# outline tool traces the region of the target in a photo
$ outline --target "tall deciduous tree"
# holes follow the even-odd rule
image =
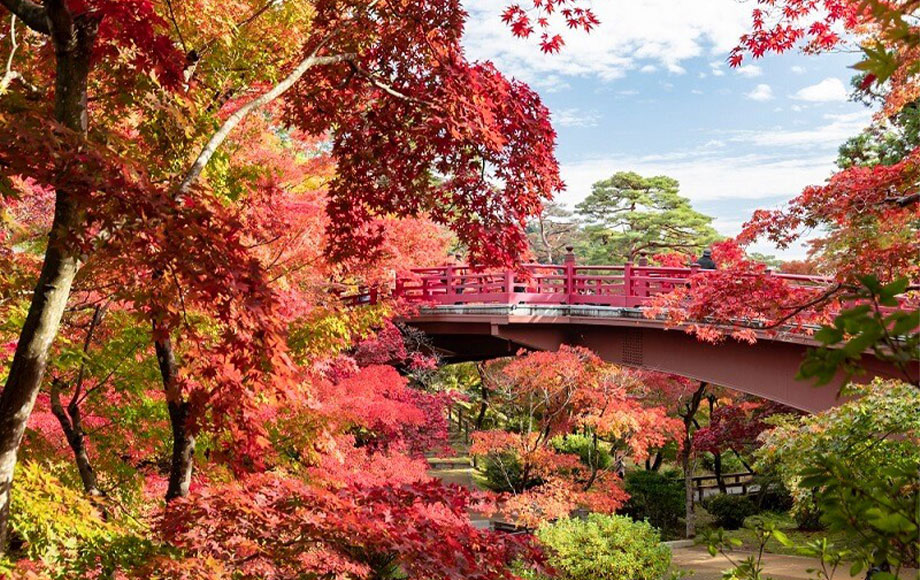
[[[577,245],[583,233],[571,211],[556,203],[550,203],[545,205],[542,212],[528,223],[527,230],[531,250],[536,260],[542,263],[560,263],[564,256],[566,247],[573,247]]]
[[[697,253],[719,237],[711,226],[712,218],[695,211],[687,199],[679,195],[678,181],[667,176],[644,177],[632,172],[619,172],[610,178],[593,184],[591,192],[585,200],[577,205],[577,213],[587,222],[586,233],[589,241],[585,253],[592,262],[613,263],[636,260],[643,251],[652,254],[675,252],[691,254]]]
[[[52,79],[18,91],[54,92],[53,109],[41,99],[10,98],[0,121],[4,186],[15,175],[55,192],[54,218],[43,266],[0,401],[0,538],[2,542],[17,451],[43,377],[49,351],[82,258],[103,247],[115,264],[141,270],[130,281],[151,290],[138,305],[149,313],[177,438],[177,458],[190,457],[192,446],[186,427],[206,416],[240,438],[251,428],[244,450],[251,455],[260,440],[256,392],[292,393],[294,373],[287,358],[283,326],[276,317],[278,297],[247,240],[236,211],[221,196],[207,170],[233,131],[251,114],[282,98],[289,123],[312,135],[329,135],[338,171],[330,186],[330,251],[338,260],[370,254],[383,240],[378,217],[426,214],[455,228],[475,259],[510,262],[525,248],[524,220],[538,211],[542,200],[561,187],[553,151],[555,138],[546,108],[526,85],[505,79],[490,63],[468,63],[460,45],[466,15],[458,2],[315,1],[305,11],[300,3],[204,3],[176,12],[170,3],[57,0],[4,0],[3,6],[38,34],[46,36],[51,50],[20,50],[17,63],[35,79]],[[185,359],[197,362],[193,382],[183,373],[174,348],[186,297],[216,317],[221,344],[196,335]],[[291,35],[266,34],[261,18],[267,15]],[[91,113],[98,126],[88,132]],[[187,461],[175,461],[187,473]]]
[[[130,7],[126,12],[124,4],[103,2],[104,6],[74,6],[63,0],[54,0],[41,4],[26,0],[6,0],[2,5],[33,31],[47,36],[54,53],[53,73],[54,101],[52,110],[46,112],[47,117],[79,140],[85,139],[89,128],[88,91],[90,72],[100,51],[114,53],[118,44],[129,40],[137,46],[137,59],[147,59],[151,74],[161,55],[175,55],[169,43],[158,31],[164,23],[154,12],[151,4],[145,3]],[[5,550],[12,478],[19,445],[46,368],[50,346],[56,335],[80,262],[81,252],[70,241],[71,235],[85,225],[84,208],[79,204],[82,192],[63,187],[56,189],[54,215],[43,265],[0,400],[0,550]],[[50,160],[55,170],[63,171],[71,159]],[[124,17],[119,26],[111,27],[111,18]],[[108,22],[103,18],[106,7],[110,13]],[[100,33],[104,48],[99,47]]]

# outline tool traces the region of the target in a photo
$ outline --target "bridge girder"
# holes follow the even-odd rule
[[[556,350],[563,344],[586,347],[610,363],[674,374],[723,386],[785,404],[804,411],[815,412],[830,408],[839,402],[837,395],[844,377],[820,388],[794,378],[812,340],[800,335],[763,336],[753,345],[729,339],[716,344],[701,341],[679,329],[668,329],[659,321],[645,319],[626,308],[615,312],[602,311],[603,316],[561,316],[532,309],[493,306],[480,309],[439,307],[427,309],[405,322],[425,332],[446,359],[454,361],[486,360],[512,355],[520,349],[537,350]],[[875,376],[898,376],[895,367],[866,354],[862,363],[868,372],[855,380],[868,380]]]

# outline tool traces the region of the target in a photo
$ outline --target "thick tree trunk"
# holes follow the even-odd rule
[[[699,388],[695,391],[686,405],[684,412],[680,414],[684,424],[684,439],[681,454],[681,463],[684,474],[685,498],[685,530],[686,538],[693,538],[695,534],[695,520],[693,490],[692,433],[695,416],[699,408],[707,383],[701,382]]]
[[[178,378],[178,366],[168,332],[159,328],[155,321],[154,326],[154,341],[156,354],[166,396],[173,441],[167,492],[166,497],[167,501],[188,495],[192,475],[195,445],[195,437],[188,431],[188,418],[189,406],[183,395]]]
[[[79,264],[79,257],[63,243],[69,232],[78,229],[82,222],[81,214],[71,194],[59,190],[56,194],[55,211],[42,268],[0,400],[0,554],[7,548],[11,485],[19,446],[43,378],[51,345],[57,333]],[[61,0],[52,0],[44,4],[56,54],[55,98],[55,119],[71,130],[83,133],[87,131],[87,83],[90,67],[90,61],[98,27],[97,20],[86,16],[73,19]]]
[[[188,403],[184,401],[177,403],[168,403],[168,408],[173,437],[173,446],[166,499],[168,501],[180,497],[184,497],[188,495],[191,481],[194,461],[195,443],[195,437],[187,429],[188,411]]]

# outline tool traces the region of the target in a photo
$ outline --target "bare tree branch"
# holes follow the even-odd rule
[[[230,116],[214,134],[202,150],[186,174],[178,189],[179,194],[187,193],[191,186],[195,183],[210,160],[235,127],[239,125],[249,114],[284,94],[309,70],[314,67],[342,62],[352,59],[354,55],[348,54],[318,57],[315,52],[306,58],[285,78],[270,90],[244,105]]]
[[[10,38],[11,46],[10,53],[8,58],[4,75],[2,79],[0,79],[0,95],[4,94],[10,83],[19,74],[12,70],[13,61],[18,48],[18,44],[16,38],[16,16],[14,13],[11,17],[10,28]]]

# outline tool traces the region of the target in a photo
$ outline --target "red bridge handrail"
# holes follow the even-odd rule
[[[563,264],[526,264],[522,266],[523,271],[478,271],[466,265],[448,265],[439,267],[415,268],[396,276],[394,296],[412,303],[451,304],[576,304],[634,308],[646,305],[652,297],[671,291],[675,288],[688,283],[690,277],[700,271],[699,266],[683,267],[669,267],[627,264],[617,265],[578,265],[570,258]],[[832,283],[831,278],[778,273],[770,273],[800,286],[824,287]]]

